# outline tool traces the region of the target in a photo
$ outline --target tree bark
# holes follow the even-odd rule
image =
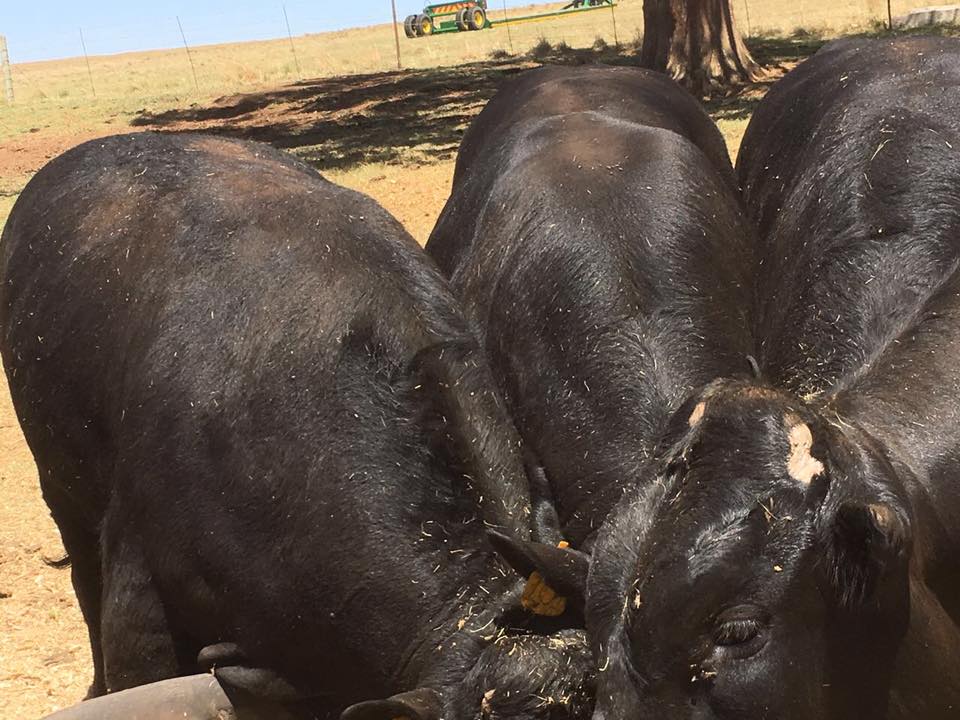
[[[737,30],[729,0],[644,0],[643,10],[645,27],[640,63],[645,67],[667,73],[700,97],[734,85],[756,82],[765,76],[763,68],[754,60]]]

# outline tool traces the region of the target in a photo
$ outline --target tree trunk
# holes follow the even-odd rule
[[[763,78],[765,73],[752,57],[736,28],[729,0],[644,0],[643,10],[645,27],[641,57],[641,64],[645,67],[667,73],[701,97],[732,85],[754,82]]]

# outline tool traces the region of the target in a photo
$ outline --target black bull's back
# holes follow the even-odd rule
[[[549,476],[565,531],[577,544],[588,539],[624,489],[641,479],[667,417],[693,389],[716,377],[749,371],[746,356],[753,351],[748,316],[751,299],[752,243],[741,215],[724,143],[712,121],[690,95],[662,75],[627,68],[551,68],[531,72],[504,86],[466,133],[451,196],[426,247],[450,277],[456,292],[479,329],[524,440],[535,449]]]
[[[815,395],[845,387],[891,345],[891,339],[911,326],[924,302],[954,269],[960,240],[960,187],[955,139],[960,131],[960,69],[958,40],[943,38],[904,38],[892,41],[847,40],[831,43],[776,84],[758,107],[745,134],[737,163],[747,209],[760,235],[760,311],[757,318],[763,364],[773,380],[803,395]]]

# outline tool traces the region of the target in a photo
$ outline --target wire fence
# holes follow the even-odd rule
[[[197,37],[210,37],[208,24],[217,22],[207,14],[202,21],[187,16],[146,18],[138,25],[93,26],[52,33],[44,48],[18,46],[16,37],[8,36],[15,104],[70,103],[93,100],[142,99],[144,103],[164,97],[211,97],[317,77],[385,71],[397,68],[394,31],[388,2],[384,1],[384,24],[334,32],[312,33],[294,3],[265,7],[239,18],[231,13],[229,27],[236,36],[275,38],[231,44],[195,45]],[[400,33],[401,62],[404,68],[423,68],[473,62],[509,55],[522,55],[539,45],[585,47],[600,43],[638,48],[643,30],[642,0],[620,0],[617,6],[533,22],[503,24],[478,32],[461,32],[409,39]],[[839,33],[887,21],[887,1],[881,0],[731,0],[740,31],[748,36],[795,33],[798,29]],[[543,11],[545,7],[499,8],[501,0],[490,0],[490,18],[495,22]],[[60,55],[73,52],[78,56],[74,59],[18,63],[17,55]],[[104,55],[105,48],[142,46],[145,37],[151,45],[168,49]],[[418,0],[398,0],[401,24],[405,15],[421,11]],[[916,3],[909,0],[892,0],[893,15],[905,14]]]

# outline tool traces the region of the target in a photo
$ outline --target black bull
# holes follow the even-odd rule
[[[759,231],[757,335],[759,359],[771,382],[790,391],[851,437],[858,434],[879,448],[890,468],[867,489],[849,488],[875,505],[871,546],[857,551],[877,561],[866,577],[874,586],[875,613],[888,621],[877,633],[885,639],[882,674],[866,685],[877,700],[873,714],[896,719],[958,717],[960,686],[954,671],[960,660],[960,378],[960,40],[940,38],[903,38],[883,41],[847,40],[831,43],[777,84],[759,105],[745,134],[737,164],[747,210]],[[867,602],[849,618],[869,629]],[[890,554],[890,542],[903,546],[896,557]],[[869,708],[862,701],[852,705],[861,714]],[[883,506],[896,509],[887,517]]]
[[[537,497],[531,498],[518,440],[476,341],[439,273],[397,222],[370,199],[327,182],[309,167],[267,146],[195,136],[142,134],[100,139],[70,151],[40,170],[21,195],[4,230],[0,274],[0,342],[14,404],[37,464],[44,494],[72,562],[74,584],[90,634],[95,670],[93,696],[216,666],[218,678],[235,688],[279,699],[303,713],[329,715],[360,701],[352,717],[471,718],[482,705],[505,717],[534,718],[546,712],[577,715],[589,704],[589,654],[579,631],[512,638],[508,629],[537,621],[522,608],[521,585],[486,540],[491,529],[519,539],[555,532]],[[549,710],[536,703],[542,695],[565,698]],[[514,692],[485,697],[490,686],[511,687]]]
[[[748,369],[746,357],[753,349],[745,311],[750,301],[751,244],[739,211],[734,177],[722,136],[696,100],[664,75],[635,69],[596,66],[580,68],[546,67],[505,83],[465,134],[458,157],[451,195],[426,246],[451,283],[480,332],[516,422],[548,472],[566,537],[588,550],[603,519],[625,489],[643,474],[671,409],[693,389],[721,375]]]

